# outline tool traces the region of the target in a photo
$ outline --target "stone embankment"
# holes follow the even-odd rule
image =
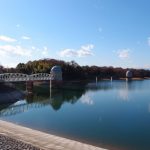
[[[4,135],[7,137],[3,137],[10,140],[12,144],[10,145],[17,145],[17,141],[18,143],[20,141],[18,150],[24,150],[22,149],[29,150],[39,150],[37,149],[46,150],[107,150],[105,149],[87,144],[72,140],[57,136],[49,134],[35,130],[20,126],[15,124],[0,120],[0,135]],[[7,145],[9,146],[9,143],[6,142],[6,144]],[[2,143],[4,146],[5,144],[5,143]],[[10,150],[12,150],[11,147]],[[26,143],[27,145],[24,144]],[[7,149],[2,149],[5,150]]]
[[[24,97],[24,93],[20,91],[15,89],[15,88],[7,86],[3,84],[0,84],[0,104],[4,104],[11,103],[15,102],[23,98]]]
[[[31,145],[32,144],[28,144],[23,142],[9,137],[3,134],[0,134],[0,150],[41,150],[41,149]]]

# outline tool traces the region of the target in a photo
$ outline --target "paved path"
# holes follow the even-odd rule
[[[25,143],[21,141],[14,139],[2,134],[0,134],[0,150],[40,150],[40,148],[38,148],[30,144]]]
[[[71,140],[64,138],[52,135],[35,130],[20,126],[15,124],[0,120],[0,134],[2,135],[6,135],[6,136],[11,138],[12,139],[19,140],[30,145],[34,145],[32,146],[37,147],[40,149],[45,150],[107,150],[102,148],[101,148],[86,144],[72,140]]]

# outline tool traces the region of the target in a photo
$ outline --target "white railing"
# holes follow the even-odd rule
[[[5,74],[0,74],[0,82],[12,82],[27,81],[39,81],[46,80],[44,81],[48,80],[52,80],[53,78],[54,77],[50,74],[46,73],[41,73],[29,75],[20,73],[3,73]]]

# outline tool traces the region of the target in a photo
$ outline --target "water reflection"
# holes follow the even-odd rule
[[[130,82],[129,84],[128,81],[124,83],[124,87],[118,91],[119,100],[120,99],[125,101],[129,101],[129,86]]]
[[[82,95],[82,97],[80,99],[83,104],[92,105],[94,104],[94,101],[90,95],[86,94],[84,95]]]
[[[34,93],[30,93],[23,98],[23,99],[12,104],[2,105],[0,105],[0,117],[5,116],[9,116],[22,113],[33,108],[40,108],[48,105],[52,107],[55,111],[59,110],[63,104],[67,102],[68,103],[75,104],[79,99],[85,92],[85,89],[81,87],[75,90],[58,89],[54,89],[51,91],[51,95],[50,97],[50,92],[48,86],[35,86],[34,91]]]
[[[90,90],[94,91],[101,90],[107,90],[112,88],[112,85],[111,87],[110,82],[100,82],[102,83],[97,83],[95,87],[95,83],[90,83],[85,86],[85,84],[81,86],[82,85],[76,85],[73,87],[61,89],[54,89],[50,91],[49,86],[49,85],[34,86],[33,93],[29,93],[23,97],[21,98],[19,102],[16,102],[20,99],[16,99],[12,102],[15,102],[10,104],[4,105],[0,105],[0,116],[8,116],[17,114],[22,113],[29,110],[33,108],[40,108],[48,105],[52,107],[54,109],[53,110],[57,111],[61,108],[63,104],[67,102],[68,103],[74,104],[80,99],[83,104],[93,105],[94,103],[90,95],[87,95],[86,92]],[[22,84],[16,83],[15,86],[18,92],[18,90],[24,91],[26,88],[25,89],[25,84]]]
[[[51,101],[51,105],[54,110],[59,110],[61,107],[65,102],[73,104],[75,104],[79,99],[85,92],[85,90],[83,89],[79,89],[81,90],[68,90],[70,91],[66,90],[58,90],[60,91],[56,90],[53,90],[52,93],[52,97],[50,101]]]
[[[95,84],[94,82],[89,84],[80,86],[80,85],[76,86],[75,88],[59,89],[53,89],[50,94],[50,92],[49,85],[35,86],[34,85],[33,93],[27,95],[23,98],[19,100],[24,100],[25,103],[16,103],[4,105],[0,105],[0,116],[14,115],[28,110],[32,108],[38,108],[43,107],[49,105],[53,108],[53,110],[57,111],[61,108],[64,103],[68,103],[75,104],[80,98],[81,103],[89,105],[93,105],[95,101],[91,98],[94,97],[90,95],[89,96],[88,91],[100,91],[113,90],[117,90],[118,96],[118,98],[122,100],[128,101],[130,100],[130,96],[129,95],[130,91],[136,89],[140,89],[141,87],[134,81],[135,82],[115,81],[112,82],[108,81],[102,81]],[[24,90],[24,85],[22,84],[17,84],[16,87],[18,89]]]
[[[5,104],[8,103],[13,103],[17,101],[22,98],[23,98],[23,94],[24,96],[23,92],[22,92],[18,90],[14,88],[16,87],[10,86],[12,85],[7,83],[7,85],[6,85],[2,83],[0,83],[0,106],[4,104],[5,102]]]
[[[81,85],[74,87],[61,89],[57,90],[52,88],[51,98],[50,95],[49,86],[34,86],[33,94],[28,95],[18,102],[13,104],[4,106],[0,105],[0,117],[3,119],[14,122],[36,129],[42,130],[42,131],[57,135],[75,139],[80,139],[86,142],[90,142],[93,144],[101,146],[100,142],[104,145],[114,146],[114,148],[119,147],[118,149],[125,149],[126,146],[128,150],[129,149],[134,149],[138,150],[143,149],[150,149],[150,145],[149,141],[150,137],[150,130],[149,126],[150,122],[150,115],[148,112],[148,107],[150,109],[150,91],[149,93],[150,85],[150,81],[133,81],[129,82],[123,81],[102,81],[97,83],[97,86],[94,82],[82,87]],[[123,102],[126,100],[127,102]]]
[[[132,99],[131,96],[132,94],[133,96],[133,91],[136,92],[147,91],[147,90],[149,87],[150,89],[149,84],[145,85],[146,81],[144,83],[143,80],[139,81],[130,81],[122,82],[122,85],[121,83],[119,87],[118,85],[117,91],[118,89],[118,99],[125,101],[130,101]]]

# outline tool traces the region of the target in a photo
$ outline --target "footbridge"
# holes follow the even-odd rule
[[[28,81],[42,81],[53,80],[53,75],[51,74],[45,73],[41,73],[33,74],[29,75],[20,73],[3,73],[5,74],[0,74],[0,82],[13,82]]]
[[[62,70],[60,66],[53,66],[51,69],[50,73],[49,74],[47,73],[40,73],[28,75],[29,74],[17,73],[6,73],[0,74],[0,82],[13,82],[28,81],[26,82],[30,81],[28,82],[32,81],[30,82],[35,81],[44,81],[49,80],[62,81]]]

